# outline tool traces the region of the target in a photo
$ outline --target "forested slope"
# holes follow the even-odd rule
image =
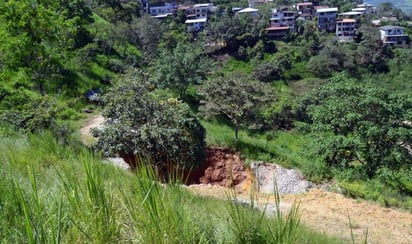
[[[81,111],[100,109],[107,119],[105,130],[94,132],[102,138],[93,148],[106,154],[122,154],[131,158],[142,157],[149,159],[154,166],[163,170],[178,163],[188,168],[201,162],[205,145],[218,145],[237,149],[250,158],[263,160],[301,169],[308,178],[315,181],[337,180],[342,188],[351,195],[375,200],[387,206],[398,206],[411,209],[412,178],[410,149],[412,142],[411,125],[412,117],[411,84],[412,72],[409,68],[412,54],[409,43],[402,48],[382,46],[378,27],[370,25],[372,19],[387,15],[397,16],[398,22],[389,24],[402,26],[410,34],[409,17],[390,3],[379,5],[376,15],[362,17],[355,42],[343,43],[337,41],[334,33],[317,31],[315,20],[297,23],[297,30],[274,42],[266,34],[271,8],[286,5],[289,1],[278,1],[259,7],[261,15],[257,17],[235,15],[230,12],[232,6],[246,7],[247,2],[216,1],[217,11],[210,15],[205,31],[197,33],[187,32],[184,13],[180,11],[161,22],[144,14],[139,3],[132,1],[92,1],[80,0],[14,1],[0,2],[0,119],[3,131],[21,130],[28,134],[50,129],[63,142],[70,143],[77,121],[84,116]],[[317,1],[344,10],[355,6],[360,1]],[[92,89],[96,95],[87,100],[84,94]]]

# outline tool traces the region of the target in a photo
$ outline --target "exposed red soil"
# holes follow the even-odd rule
[[[227,187],[233,187],[241,185],[245,183],[245,181],[250,180],[250,171],[246,167],[243,160],[241,159],[240,154],[229,149],[225,148],[214,147],[206,148],[206,155],[207,155],[205,163],[199,168],[194,170],[190,173],[189,180],[189,184],[209,184],[222,186]]]

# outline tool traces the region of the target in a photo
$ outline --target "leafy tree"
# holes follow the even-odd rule
[[[110,21],[115,24],[117,24],[119,20],[120,21],[132,22],[133,17],[139,17],[140,15],[140,6],[138,1],[130,1],[124,2],[117,0],[97,0],[97,2],[100,6],[99,12],[103,15]],[[111,11],[106,11],[109,10]]]
[[[46,1],[39,3],[36,1],[12,1],[2,1],[0,4],[0,21],[2,24],[0,26],[0,62],[2,65],[2,69],[15,70],[23,69],[33,82],[38,90],[44,95],[46,86],[48,82],[55,82],[59,79],[55,75],[59,73],[60,65],[58,62],[58,55],[62,47],[58,45],[60,41],[63,45],[65,39],[64,32],[64,19],[56,11],[56,3],[51,1]]]
[[[312,70],[312,73],[319,77],[324,78],[330,77],[333,73],[338,71],[342,71],[344,67],[345,55],[341,48],[337,46],[332,43],[327,43],[321,50],[318,55],[311,57],[308,63],[307,62],[308,70]]]
[[[387,71],[388,68],[386,63],[386,58],[390,56],[390,51],[384,48],[380,39],[379,33],[375,27],[367,25],[363,25],[359,28],[359,32],[361,36],[360,40],[360,45],[358,45],[356,50],[353,55],[357,65],[368,68],[371,72],[378,72]]]
[[[254,75],[255,78],[260,81],[267,82],[273,82],[271,81],[282,79],[284,71],[290,69],[291,67],[291,62],[287,56],[283,55],[284,56],[281,56],[277,59],[267,63],[263,63],[259,65],[255,68]]]
[[[59,14],[64,16],[65,22],[65,27],[67,28],[66,35],[67,42],[66,44],[70,50],[77,49],[82,47],[93,41],[93,38],[88,30],[87,26],[95,21],[92,17],[92,10],[89,8],[84,0],[59,0],[59,6],[57,6],[57,11]]]
[[[177,92],[180,99],[184,99],[187,88],[191,85],[200,83],[205,77],[207,69],[210,69],[211,62],[205,57],[202,49],[196,43],[180,42],[177,43],[176,48],[172,49],[164,48],[161,51],[154,69],[155,75],[155,79],[160,86],[169,88]]]
[[[212,21],[206,28],[207,37],[209,43],[215,43],[230,52],[235,54],[240,50],[250,47],[254,47],[259,40],[263,40],[266,46],[265,29],[269,20],[267,18],[269,15],[263,15],[260,18],[247,15],[237,15],[233,16],[225,15]]]
[[[208,35],[211,39],[211,42],[215,41],[218,45],[227,46],[231,46],[235,45],[233,44],[236,40],[236,36],[241,32],[241,28],[240,24],[236,23],[230,16],[224,15],[226,16],[222,16],[219,20],[213,21],[206,27],[206,32],[207,30]]]
[[[150,59],[154,57],[157,53],[157,49],[160,42],[163,39],[164,31],[158,20],[154,19],[149,15],[144,15],[133,23],[134,28],[132,30],[133,35],[129,35],[136,37],[130,40],[136,39],[136,41],[131,43],[135,43],[139,45],[140,49],[144,52],[144,56]]]
[[[373,177],[379,168],[384,167],[395,169],[403,167],[411,167],[412,163],[411,156],[408,150],[412,142],[412,129],[408,124],[411,117],[412,102],[411,97],[404,94],[392,93],[370,84],[358,83],[354,80],[348,79],[342,74],[338,74],[326,85],[305,99],[305,108],[308,116],[307,125],[309,129],[319,140],[315,150],[330,166],[341,168],[351,167],[359,163],[369,177]]]
[[[103,113],[106,119],[102,130],[94,131],[94,135],[99,138],[94,148],[103,151],[105,155],[111,155],[118,154],[135,162],[136,157],[140,157],[149,161],[159,170],[166,170],[171,167],[188,168],[202,164],[205,157],[205,130],[186,104],[172,98],[168,98],[162,94],[157,94],[150,84],[144,81],[141,75],[134,71],[123,75],[104,97],[105,107]]]
[[[224,116],[230,120],[235,129],[235,140],[238,141],[238,129],[245,123],[252,122],[257,116],[261,108],[269,102],[273,100],[271,90],[272,89],[265,84],[251,79],[242,73],[235,72],[226,76],[218,77],[205,83],[200,92],[203,97],[200,109],[207,119],[208,118],[219,116]]]

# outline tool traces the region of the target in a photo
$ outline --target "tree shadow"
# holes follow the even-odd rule
[[[247,155],[248,158],[258,159],[263,157],[264,155],[264,158],[272,158],[270,159],[277,157],[277,154],[274,153],[269,150],[269,148],[265,148],[257,145],[258,144],[254,144],[243,141],[240,139],[236,142],[234,142],[233,147],[238,151],[242,152],[243,155]]]

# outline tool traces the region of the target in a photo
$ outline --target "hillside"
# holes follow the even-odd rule
[[[389,241],[381,230],[385,224],[400,243],[410,240],[410,224],[407,220],[412,210],[412,68],[411,17],[398,8],[408,5],[408,1],[387,2],[374,12],[371,8],[351,12],[361,1],[322,0],[295,5],[295,1],[216,0],[211,4],[195,4],[201,1],[187,1],[184,6],[161,2],[143,7],[138,1],[36,0],[0,1],[0,172],[0,242],[13,243],[27,242],[102,243],[125,242],[156,243],[266,243],[275,240],[280,243],[338,243],[350,241],[347,208],[353,208],[352,227],[358,240],[368,228],[372,242]],[[208,183],[214,178],[220,178],[224,186],[236,184],[249,176],[248,166],[257,161],[301,172],[298,176],[320,186],[333,182],[331,190],[341,192],[351,199],[318,189],[305,194],[284,197],[285,204],[301,197],[303,225],[299,223],[298,209],[291,207],[283,215],[267,216],[236,199],[233,190],[228,201],[192,194],[179,184],[183,179],[179,177],[195,168],[200,172],[208,167],[210,172],[190,181]],[[133,171],[121,171],[102,158],[121,157]],[[239,174],[230,180],[225,172],[232,172],[224,157],[241,162],[236,168]],[[398,218],[403,237],[385,217],[385,212],[396,224]],[[334,238],[315,231],[329,229]],[[215,195],[226,194],[225,190],[212,188]],[[207,164],[218,161],[217,172]],[[89,129],[102,124],[89,135]],[[252,185],[250,177],[244,190]],[[200,187],[200,191],[208,192],[208,187]]]

